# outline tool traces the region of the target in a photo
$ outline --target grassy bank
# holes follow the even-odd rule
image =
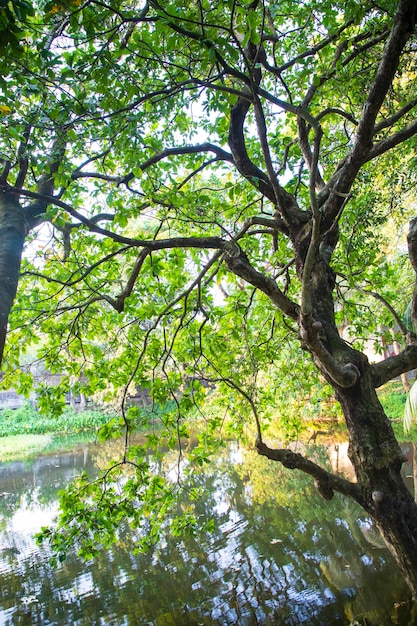
[[[40,415],[34,408],[28,404],[16,410],[6,410],[0,411],[0,462],[7,462],[31,458],[43,453],[49,453],[59,450],[72,448],[84,440],[94,440],[98,429],[109,420],[109,416],[97,411],[87,411],[77,413],[68,408],[61,416],[52,418]]]
[[[0,440],[0,462],[7,462],[27,458],[31,456],[35,456],[41,453],[50,445],[52,437],[51,435],[15,435],[11,436],[5,437]]]
[[[378,392],[379,399],[388,417],[392,420],[399,420],[402,422],[407,395],[401,382],[393,382],[385,385]]]
[[[31,405],[27,404],[20,408],[15,410],[8,409],[0,411],[0,437],[13,435],[42,434],[47,434],[60,433],[64,434],[97,429],[109,420],[109,416],[97,411],[89,410],[82,412],[76,412],[68,408],[58,417],[50,417],[39,414]]]
[[[0,462],[23,458],[41,453],[63,448],[70,449],[83,440],[94,440],[99,429],[111,419],[109,415],[99,411],[90,410],[82,412],[75,412],[68,407],[60,417],[49,417],[41,415],[31,406],[27,404],[19,409],[0,411]],[[400,383],[389,383],[379,391],[379,398],[386,412],[392,423],[398,441],[417,440],[417,422],[413,426],[410,434],[405,434],[403,428],[403,413],[407,395]],[[343,424],[335,421],[334,428],[329,429],[328,416],[324,414],[326,430],[337,433],[339,437],[344,437],[345,428]],[[163,407],[154,407],[150,423],[172,409],[171,402]],[[145,419],[141,426],[145,425]],[[318,421],[320,428],[320,417]]]
[[[6,462],[30,458],[45,453],[52,453],[59,450],[71,450],[79,444],[97,440],[99,431],[112,420],[113,415],[95,410],[89,410],[82,412],[76,412],[68,407],[59,417],[50,417],[42,415],[35,410],[31,405],[28,404],[18,409],[14,410],[9,409],[0,411],[0,462]],[[132,430],[142,431],[173,410],[173,402],[168,402],[162,407],[155,405],[146,409],[141,409],[137,415],[137,421],[131,421]],[[113,437],[110,430],[109,438]]]

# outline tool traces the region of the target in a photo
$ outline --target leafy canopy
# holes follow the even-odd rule
[[[247,424],[256,436],[267,422],[281,420],[277,412],[285,380],[294,383],[298,371],[296,391],[307,397],[314,382],[309,356],[298,347],[298,307],[303,298],[303,276],[295,257],[295,241],[276,207],[291,197],[300,211],[300,229],[311,222],[315,186],[319,202],[329,196],[353,147],[363,113],[364,99],[376,75],[396,12],[397,2],[271,1],[201,0],[197,2],[55,1],[5,4],[0,25],[11,26],[7,62],[2,60],[0,118],[1,189],[19,198],[23,207],[32,207],[18,293],[9,321],[8,343],[3,366],[6,383],[28,393],[32,378],[18,368],[25,350],[41,340],[38,356],[50,370],[66,374],[60,387],[39,389],[43,410],[51,411],[69,388],[107,400],[120,399],[120,418],[109,423],[102,436],[126,434],[134,422],[150,423],[125,403],[136,385],[148,389],[155,404],[174,400],[174,409],[161,418],[161,430],[149,435],[148,446],[124,448],[123,461],[90,488],[86,476],[64,499],[65,546],[81,536],[85,555],[101,540],[103,529],[114,539],[113,523],[125,515],[138,526],[145,515],[148,541],[175,500],[173,486],[149,470],[148,451],[160,443],[182,450],[189,433],[183,417],[198,405],[206,428],[192,454],[188,472],[205,464],[227,414],[234,433],[242,434]],[[333,213],[333,225],[344,212],[334,258],[336,314],[341,324],[347,319],[361,331],[388,319],[383,303],[390,299],[402,314],[413,290],[401,260],[386,258],[381,243],[389,221],[408,212],[391,202],[402,194],[406,174],[410,190],[415,181],[409,174],[413,161],[415,56],[410,42],[399,60],[397,72],[380,107],[371,150],[352,193],[350,188]],[[207,414],[202,407],[211,387],[217,390],[216,410]],[[133,473],[126,483],[116,478],[127,462]],[[406,140],[410,152],[395,151],[388,159],[384,153]],[[293,435],[300,429],[283,415],[281,421]],[[404,277],[405,288],[396,288],[397,275]],[[324,385],[317,404],[330,393]],[[184,525],[196,523],[187,512]],[[93,501],[94,516],[85,512]],[[388,309],[390,324],[396,310]],[[50,187],[41,186],[47,175]]]

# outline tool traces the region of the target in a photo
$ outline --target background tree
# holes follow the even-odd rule
[[[389,300],[391,292],[379,293],[382,260],[376,241],[388,216],[378,209],[379,196],[391,182],[395,169],[386,164],[414,158],[416,96],[414,92],[416,2],[409,0],[375,2],[257,2],[218,1],[126,3],[78,1],[37,3],[21,17],[26,30],[2,66],[0,216],[0,354],[9,335],[3,365],[6,381],[24,391],[31,379],[18,370],[19,353],[41,336],[49,336],[39,355],[51,369],[68,373],[60,390],[42,390],[45,409],[77,378],[82,391],[125,389],[120,421],[112,421],[106,435],[125,432],[123,459],[91,486],[84,476],[63,500],[62,532],[54,537],[58,551],[78,537],[87,553],[96,543],[116,538],[115,527],[122,517],[143,528],[151,542],[167,508],[175,501],[175,489],[150,472],[146,447],[128,447],[131,414],[125,410],[125,398],[131,385],[147,386],[156,402],[173,397],[176,409],[164,419],[163,441],[173,448],[188,434],[183,418],[189,408],[204,401],[200,377],[222,390],[235,432],[248,422],[248,408],[259,454],[310,474],[323,498],[330,499],[336,491],[352,497],[369,513],[392,551],[413,593],[417,593],[417,509],[399,474],[404,459],[375,391],[380,385],[417,366],[417,345]],[[275,418],[273,400],[282,386],[275,365],[284,353],[302,364],[313,362],[341,405],[350,437],[349,453],[358,479],[354,484],[289,450],[271,448],[264,440],[264,423]],[[350,320],[359,321],[364,304],[354,291],[382,299],[407,341],[402,353],[372,365],[363,353],[339,336],[340,311],[348,303]],[[191,456],[194,465],[204,465],[223,419],[220,412],[212,417]],[[417,269],[417,225],[411,221],[409,251],[412,268]],[[132,475],[117,486],[117,472],[128,464]],[[176,522],[176,530],[196,522],[191,514]],[[147,447],[155,447],[158,437],[150,434]],[[417,319],[417,299],[414,294],[413,317]]]

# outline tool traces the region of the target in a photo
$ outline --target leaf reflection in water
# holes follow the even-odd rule
[[[84,563],[73,554],[55,570],[49,566],[47,549],[36,546],[32,536],[56,514],[57,492],[82,469],[94,476],[97,451],[92,447],[85,447],[70,454],[41,457],[30,463],[15,463],[0,466],[1,490],[8,494],[0,500],[1,529],[0,542],[0,624],[86,624],[219,625],[237,624],[247,626],[264,624],[307,625],[348,624],[359,616],[366,616],[367,624],[412,623],[408,593],[388,553],[375,539],[368,519],[350,502],[340,497],[324,504],[309,480],[300,474],[275,467],[252,451],[233,445],[221,452],[207,472],[192,475],[193,486],[205,494],[197,502],[198,513],[216,521],[212,534],[179,539],[166,534],[148,554],[134,555],[135,534],[124,528],[116,547],[101,552],[94,560]]]

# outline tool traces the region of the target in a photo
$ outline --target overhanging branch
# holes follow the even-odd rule
[[[62,201],[55,197],[26,190],[19,190],[6,186],[8,192],[12,194],[25,196],[43,201],[48,205],[56,205],[63,209],[88,228],[92,232],[105,236],[119,243],[126,244],[133,247],[143,247],[149,250],[155,250],[168,249],[177,247],[188,248],[214,249],[223,250],[228,242],[219,237],[175,237],[166,239],[142,240],[123,236],[101,227],[96,224],[93,216],[91,219],[86,217],[76,210],[70,205]],[[0,190],[5,186],[0,185]]]
[[[410,344],[399,354],[386,359],[370,366],[371,373],[375,388],[377,388],[388,382],[402,374],[417,368],[417,345],[413,344]]]
[[[229,243],[224,247],[225,253],[225,261],[228,268],[235,274],[267,295],[273,304],[285,314],[295,320],[298,320],[299,314],[299,306],[287,297],[279,288],[276,282],[271,278],[263,274],[257,270],[251,265],[247,256],[239,246],[235,243]]]
[[[280,463],[285,467],[292,470],[297,469],[311,476],[315,479],[315,485],[321,496],[328,500],[332,499],[335,491],[349,497],[353,497],[356,501],[360,501],[360,489],[358,485],[327,471],[315,463],[300,454],[287,449],[274,449],[270,448],[262,441],[258,440],[256,444],[256,448],[259,454],[269,459]]]

